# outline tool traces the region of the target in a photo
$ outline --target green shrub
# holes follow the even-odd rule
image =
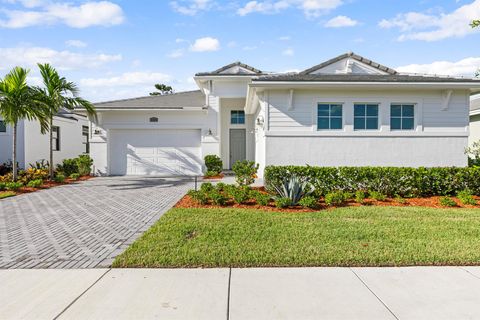
[[[239,187],[235,187],[230,189],[232,190],[229,190],[229,194],[232,198],[235,203],[240,204],[241,204],[249,200],[250,196],[250,191],[248,187],[241,186]]]
[[[477,203],[478,202],[474,199],[472,194],[471,191],[467,190],[463,190],[457,193],[457,197],[463,205],[476,205]]]
[[[200,190],[196,191],[197,190],[189,190],[187,194],[196,202],[200,204],[204,205],[208,203],[208,197],[206,193]]]
[[[27,183],[27,187],[34,188],[38,188],[42,186],[43,184],[43,180],[39,179],[35,180],[32,180]]]
[[[218,172],[214,171],[206,171],[205,175],[203,176],[207,178],[218,176],[219,174]]]
[[[8,191],[0,193],[0,199],[3,199],[17,195],[16,194],[16,193],[12,191]]]
[[[77,173],[81,176],[84,176],[92,174],[91,173],[93,163],[93,159],[88,155],[84,154],[77,157],[75,160],[77,164],[77,172],[71,172],[73,173]],[[64,174],[70,176],[71,173],[69,174],[66,173]]]
[[[11,191],[16,191],[23,187],[23,183],[19,182],[7,182],[5,185],[5,189]]]
[[[204,158],[206,169],[207,167],[207,176],[210,172],[210,176],[214,176],[219,174],[222,172],[223,166],[222,160],[216,155],[208,155]]]
[[[290,206],[291,204],[291,200],[290,198],[280,197],[275,199],[275,204],[277,208],[285,208]]]
[[[376,191],[370,191],[369,194],[370,198],[379,201],[384,201],[386,200],[386,196],[380,192]]]
[[[25,184],[28,184],[29,181],[36,180],[44,180],[48,178],[49,174],[48,169],[41,169],[29,168],[27,169],[19,172],[19,181],[20,181]]]
[[[324,200],[327,205],[330,206],[338,206],[344,204],[350,197],[352,195],[343,191],[333,191],[335,192],[331,192],[326,195]]]
[[[221,192],[226,190],[227,188],[227,184],[223,183],[224,182],[220,182],[215,185],[216,190],[220,191]]]
[[[291,201],[291,205],[296,205],[304,197],[311,195],[313,192],[313,188],[311,184],[303,178],[301,178],[295,175],[291,175],[282,180],[280,184],[276,185],[272,185],[277,195],[282,198],[289,198]]]
[[[317,197],[336,190],[343,190],[351,192],[358,190],[367,190],[376,191],[390,197],[397,195],[404,197],[455,195],[459,190],[470,189],[474,195],[480,195],[480,167],[461,168],[457,167],[425,168],[393,167],[321,167],[299,166],[267,166],[264,175],[265,185],[268,190],[273,190],[273,185],[278,185],[287,177],[294,175],[304,178],[313,184]]]
[[[232,169],[235,173],[236,179],[237,184],[241,186],[247,186],[253,184],[255,180],[259,165],[252,161],[244,160],[242,161],[238,161],[233,165]]]
[[[406,199],[405,199],[399,195],[396,195],[395,197],[395,201],[396,201],[401,204],[405,204],[406,203]]]
[[[77,160],[75,158],[73,159],[63,159],[62,164],[58,164],[57,166],[57,170],[60,174],[65,176],[69,176],[74,173],[78,173],[79,171]]]
[[[363,204],[366,197],[366,193],[362,190],[357,190],[355,193],[355,201],[358,203]]]
[[[209,182],[205,182],[200,186],[200,190],[206,193],[213,192],[211,191],[215,190],[215,188],[213,184]]]
[[[444,196],[439,199],[439,202],[441,206],[449,207],[453,207],[457,206],[456,202],[452,199],[449,197]]]
[[[73,180],[78,180],[80,176],[80,174],[78,173],[74,173],[70,175],[69,178]]]
[[[271,199],[271,197],[269,194],[260,192],[261,191],[255,190],[255,192],[253,192],[252,198],[254,198],[257,204],[263,206],[267,206],[269,203]]]
[[[216,190],[215,190],[210,193],[210,197],[212,201],[215,205],[223,206],[226,205],[227,201],[228,201],[228,197],[226,197],[223,193],[219,192]]]
[[[306,196],[304,197],[297,203],[303,207],[314,209],[318,207],[318,203],[317,199],[313,196]]]
[[[63,183],[65,180],[65,175],[58,173],[57,173],[54,178],[54,181],[57,183]]]
[[[6,189],[6,182],[0,182],[0,191],[2,191]]]

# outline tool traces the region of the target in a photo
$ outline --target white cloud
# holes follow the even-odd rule
[[[333,18],[328,21],[325,25],[325,27],[332,28],[351,27],[358,25],[358,21],[352,19],[346,16],[339,15],[339,16]]]
[[[278,40],[283,41],[287,41],[291,40],[291,37],[289,36],[282,36],[278,38]]]
[[[220,43],[218,39],[210,37],[204,37],[202,38],[196,39],[194,43],[190,46],[190,50],[196,52],[219,51],[220,47]]]
[[[437,61],[427,64],[414,64],[397,67],[396,70],[400,72],[407,73],[434,74],[443,75],[460,76],[464,76],[473,77],[475,73],[480,67],[480,57],[471,57],[456,61]]]
[[[228,41],[227,47],[232,48],[237,47],[237,45],[238,45],[236,41],[230,41],[229,43]]]
[[[120,24],[125,20],[122,8],[116,4],[108,1],[101,1],[97,2],[87,2],[78,6],[73,5],[70,3],[51,3],[43,4],[43,2],[37,2],[41,7],[37,10],[13,10],[3,9],[4,18],[0,19],[0,27],[7,28],[20,28],[44,25],[64,24],[70,27],[77,28],[84,28],[92,26],[111,26]],[[28,0],[21,3],[28,9],[32,9],[38,5],[32,6],[33,0],[28,7]]]
[[[283,52],[282,50],[282,55],[287,56],[293,56],[295,52],[294,51],[292,48],[289,48],[285,49]]]
[[[274,14],[292,7],[303,11],[308,18],[317,17],[330,11],[338,7],[343,4],[343,0],[275,0],[277,1],[269,0],[264,1],[250,1],[237,10],[237,14],[241,16],[256,12],[266,14]]]
[[[84,42],[80,40],[67,40],[65,43],[67,46],[72,47],[82,48],[87,46],[87,43]]]
[[[108,63],[122,60],[122,55],[94,54],[87,54],[75,53],[67,50],[59,51],[50,48],[40,47],[13,47],[11,48],[0,48],[0,60],[3,68],[8,68],[19,65],[29,67],[36,66],[37,63],[50,63],[55,67],[62,70],[71,69],[76,69],[95,68]]]
[[[167,57],[175,59],[184,56],[184,49],[177,49],[175,50],[174,50],[167,55]]]
[[[193,16],[202,11],[208,10],[211,6],[212,5],[211,0],[182,0],[180,1],[174,1],[170,2],[170,4],[175,11],[182,14],[186,15]]]
[[[162,82],[167,82],[171,81],[171,77],[167,74],[155,72],[127,72],[117,76],[100,78],[84,78],[80,80],[80,84],[85,87],[125,87],[143,85],[151,84],[152,88],[155,83]]]
[[[398,38],[399,41],[410,40],[435,41],[451,38],[459,38],[477,32],[477,29],[473,29],[468,25],[473,19],[477,19],[480,15],[480,0],[476,0],[471,3],[460,7],[452,12],[435,15],[416,12],[410,12],[398,15],[391,19],[384,19],[379,22],[379,26],[383,28],[398,28],[402,33]]]

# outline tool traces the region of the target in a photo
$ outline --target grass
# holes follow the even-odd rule
[[[2,199],[14,196],[16,195],[16,193],[12,191],[7,191],[3,192],[0,192],[0,199]]]
[[[238,209],[172,209],[114,261],[113,267],[247,267],[278,266],[395,266],[418,265],[480,265],[480,209],[440,209],[413,207],[349,207],[309,213],[288,213]]]

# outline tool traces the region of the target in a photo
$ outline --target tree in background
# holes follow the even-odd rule
[[[173,88],[170,86],[163,84],[156,84],[153,86],[159,91],[156,91],[149,94],[152,96],[159,95],[163,95],[172,94],[173,92]]]
[[[56,69],[48,64],[38,64],[42,78],[44,88],[36,87],[37,94],[42,102],[46,107],[48,111],[48,115],[50,139],[49,170],[50,179],[52,179],[54,171],[53,163],[53,130],[52,132],[53,117],[62,109],[66,109],[72,111],[76,108],[84,108],[89,117],[96,117],[95,107],[88,101],[80,97],[77,85],[72,82],[68,82],[64,77],[60,77]]]
[[[40,102],[36,91],[27,85],[26,81],[29,70],[19,67],[14,67],[0,82],[0,115],[5,123],[13,128],[12,136],[13,136],[12,158],[13,172],[13,181],[17,180],[17,158],[16,154],[17,144],[17,126],[19,121],[24,119],[31,120],[39,120],[42,134],[46,133],[49,128],[48,113],[46,107]]]

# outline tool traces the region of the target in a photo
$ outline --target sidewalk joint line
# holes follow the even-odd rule
[[[474,274],[468,270],[461,266],[457,267],[471,275],[472,276],[478,279],[480,279],[480,277]]]
[[[399,320],[399,319],[393,312],[379,296],[370,288],[352,268],[349,268],[353,273],[362,283],[377,299],[392,315],[395,319]]]
[[[75,303],[88,291],[102,279],[105,275],[111,271],[110,267],[106,272],[105,272],[96,280],[88,287],[77,297],[70,303],[56,316],[52,319],[55,320],[57,319],[63,314]]]
[[[231,319],[230,318],[230,304],[231,286],[231,280],[232,268],[229,268],[228,286],[227,297],[227,320]]]

